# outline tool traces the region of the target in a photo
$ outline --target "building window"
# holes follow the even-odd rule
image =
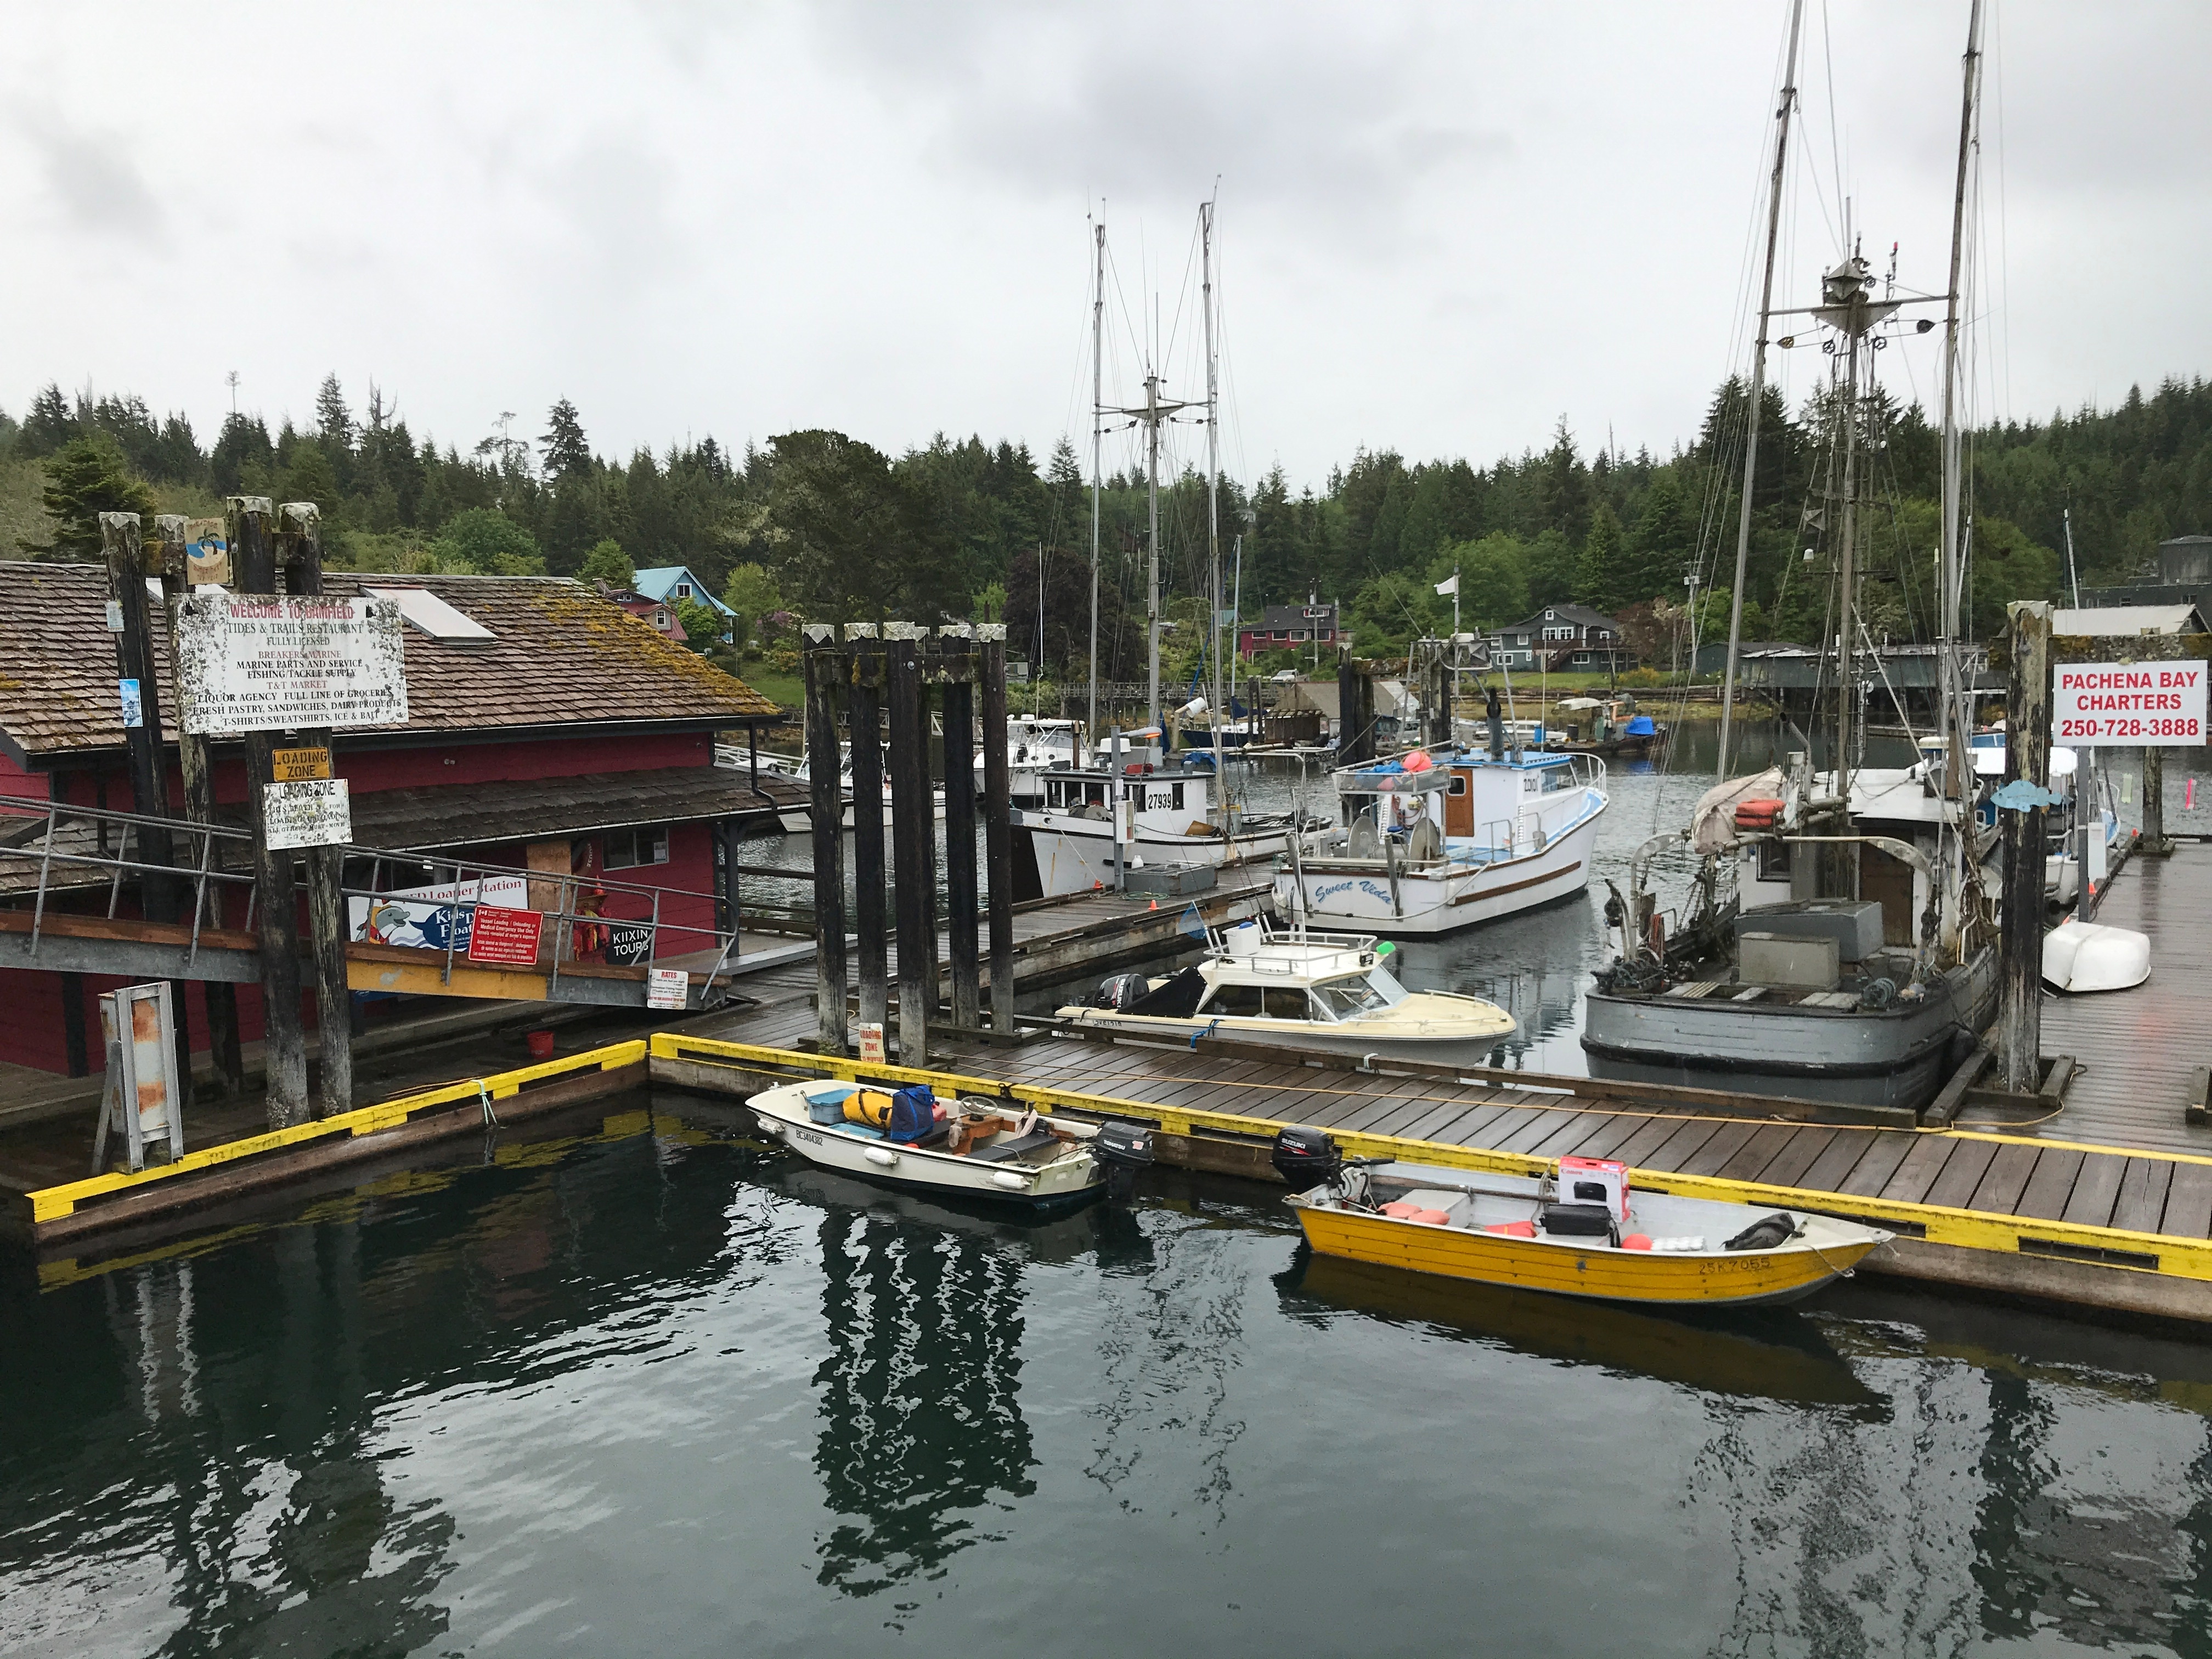
[[[689,582],[680,582],[676,586],[675,592],[678,599],[687,599],[692,597],[692,589]]]
[[[670,614],[665,609],[656,611],[655,617],[655,626],[665,632],[670,625]]]
[[[670,833],[667,825],[637,827],[609,831],[605,837],[604,867],[609,870],[652,865],[664,865],[669,862]]]

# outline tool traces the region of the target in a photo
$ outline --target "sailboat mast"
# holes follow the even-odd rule
[[[1942,730],[1948,734],[1959,695],[1955,646],[1960,633],[1958,574],[1961,484],[1960,441],[1957,410],[1959,351],[1967,189],[1975,137],[1981,58],[1979,45],[1982,0],[1972,0],[1968,40],[1963,63],[1962,110],[1956,173],[1945,328],[1942,452],[1942,489],[1941,615],[1945,708]]]
[[[1147,600],[1148,672],[1148,724],[1157,729],[1162,725],[1159,686],[1160,629],[1158,476],[1159,426],[1163,417],[1159,396],[1160,377],[1150,373],[1146,379],[1148,472],[1148,575]]]
[[[1844,461],[1839,568],[1838,692],[1836,753],[1833,763],[1834,796],[1849,813],[1853,702],[1856,696],[1854,662],[1857,444],[1860,349],[1863,324],[1864,287],[1856,283],[1844,308],[1848,338],[1844,394],[1843,401]],[[1854,876],[1846,884],[1855,891],[1842,896],[1853,897],[1857,884]]]
[[[1770,181],[1768,225],[1756,343],[1747,414],[1746,443],[1728,647],[1725,660],[1716,781],[1725,781],[1729,774],[1734,693],[1741,646],[1741,626],[1768,338],[1790,121],[1796,94],[1795,82],[1803,0],[1793,0],[1782,93],[1776,117],[1777,129],[1773,167]]]
[[[1208,513],[1210,601],[1208,636],[1212,658],[1211,719],[1217,780],[1221,780],[1224,756],[1221,730],[1222,681],[1220,617],[1222,599],[1218,498],[1219,465],[1218,374],[1211,270],[1211,248],[1214,202],[1211,199],[1200,204],[1202,301],[1206,368],[1206,416],[1208,449]]]
[[[1091,590],[1089,665],[1090,687],[1088,725],[1091,739],[1097,737],[1099,578],[1103,447],[1103,317],[1105,230],[1103,222],[1096,224],[1093,321],[1093,463],[1091,484]]]

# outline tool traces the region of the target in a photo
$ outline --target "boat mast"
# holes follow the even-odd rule
[[[1156,729],[1161,726],[1159,682],[1160,639],[1158,464],[1160,422],[1164,417],[1159,395],[1160,378],[1157,373],[1148,373],[1145,381],[1146,402],[1141,415],[1147,427],[1148,507],[1148,577],[1147,597],[1148,679],[1148,724]]]
[[[1969,787],[1963,744],[1972,724],[1959,662],[1961,461],[1958,414],[1958,369],[1967,188],[1976,137],[1980,72],[1981,0],[1971,0],[1967,44],[1962,64],[1962,103],[1946,303],[1942,448],[1942,504],[1939,568],[1939,726],[1945,775],[1942,799],[1962,802]],[[1942,945],[1946,957],[1956,960],[1961,939],[1964,830],[1939,814],[1937,842],[1944,886],[1941,911]],[[1946,827],[1959,835],[1962,846],[1947,855],[1942,845]]]
[[[1828,279],[1830,305],[1839,307],[1847,337],[1845,383],[1842,408],[1844,453],[1839,568],[1838,701],[1836,729],[1837,749],[1832,765],[1833,794],[1841,812],[1849,817],[1854,697],[1854,586],[1856,575],[1857,436],[1861,339],[1869,321],[1864,295],[1871,276],[1855,247]],[[1856,896],[1856,861],[1846,860],[1850,870],[1844,875],[1844,896]]]
[[[1103,316],[1105,229],[1102,222],[1094,226],[1096,251],[1094,280],[1093,331],[1093,471],[1091,489],[1090,641],[1089,652],[1089,737],[1095,742],[1097,733],[1098,702],[1098,623],[1103,438]]]
[[[1729,775],[1734,690],[1737,673],[1760,420],[1789,127],[1796,94],[1795,82],[1803,0],[1793,0],[1781,98],[1776,117],[1777,130],[1773,167],[1771,177],[1767,234],[1756,343],[1747,415],[1746,444],[1728,647],[1725,661],[1716,781],[1724,781]]]
[[[1222,598],[1218,499],[1219,463],[1218,374],[1211,270],[1211,250],[1214,200],[1200,204],[1202,299],[1206,366],[1206,416],[1208,450],[1208,513],[1210,599],[1208,637],[1212,658],[1211,722],[1217,783],[1225,803],[1221,709],[1222,673],[1220,620]]]

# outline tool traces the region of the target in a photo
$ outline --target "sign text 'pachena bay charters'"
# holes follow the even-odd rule
[[[404,724],[408,717],[404,660],[404,622],[398,605],[386,599],[209,594],[188,597],[179,603],[178,683],[182,729],[208,737],[309,727],[349,728]]]
[[[2198,746],[2207,743],[2207,664],[2201,660],[2180,659],[2118,664],[2061,664],[2054,670],[2052,736],[2055,742],[2069,746]]]

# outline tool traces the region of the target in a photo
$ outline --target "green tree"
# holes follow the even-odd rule
[[[470,507],[454,514],[444,524],[430,550],[441,568],[499,575],[531,575],[544,574],[544,562],[534,538],[494,507]]]
[[[942,617],[946,596],[970,591],[959,568],[958,547],[939,498],[923,480],[896,476],[886,457],[871,447],[836,431],[810,429],[771,439],[772,467],[766,501],[744,510],[725,535],[727,542],[773,568],[804,615],[826,621],[910,619],[929,623]]]
[[[322,508],[327,520],[337,520],[342,499],[341,484],[324,443],[308,437],[296,441],[291,451],[289,461],[278,481],[276,493],[285,501],[313,502]]]
[[[1624,600],[1657,597],[1672,599],[1691,567],[1696,536],[1672,469],[1662,468],[1654,474],[1629,544],[1629,554]]]
[[[1622,590],[1624,553],[1619,521],[1609,504],[1601,502],[1593,515],[1575,568],[1574,598],[1580,603],[1601,611],[1613,610],[1626,601]]]
[[[702,600],[691,599],[678,599],[671,608],[685,633],[690,648],[703,655],[718,642],[724,628],[724,619],[720,612]]]
[[[1575,592],[1577,572],[1577,551],[1564,532],[1556,527],[1547,527],[1537,536],[1528,556],[1528,600],[1532,608],[1554,605],[1570,599]]]
[[[1522,619],[1530,612],[1529,550],[1516,536],[1498,531],[1476,541],[1458,543],[1442,550],[1429,571],[1434,581],[1447,580],[1455,567],[1461,574],[1461,611],[1462,624],[1470,629],[1495,629]]]
[[[564,397],[550,410],[548,431],[539,439],[544,468],[549,478],[562,479],[588,475],[593,468],[593,459],[575,405]]]
[[[583,580],[603,581],[611,587],[627,590],[633,588],[636,579],[632,562],[617,542],[611,538],[603,538],[594,544],[585,556],[578,574]]]
[[[157,507],[149,488],[131,476],[118,445],[104,433],[93,432],[71,439],[43,463],[46,479],[41,503],[55,522],[52,539],[45,544],[23,543],[24,550],[36,556],[70,562],[96,561],[102,557],[103,542],[97,516],[102,512],[133,512],[150,516]]]

